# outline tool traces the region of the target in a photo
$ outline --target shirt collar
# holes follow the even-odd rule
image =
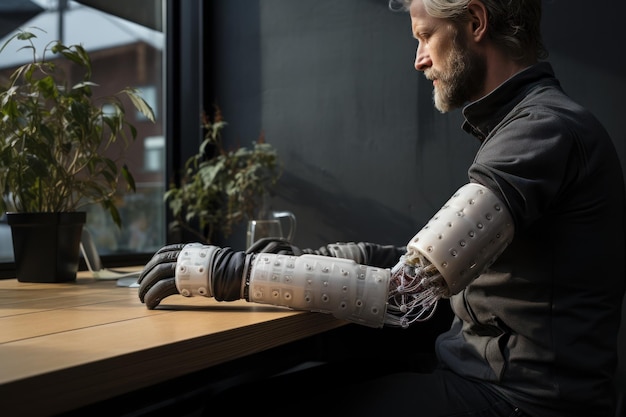
[[[556,82],[552,66],[547,62],[541,62],[519,72],[507,80],[490,93],[482,98],[467,105],[462,112],[465,119],[462,126],[463,130],[473,135],[482,141],[486,138],[494,127],[518,104],[526,97],[529,91],[537,86],[540,81],[548,79]]]

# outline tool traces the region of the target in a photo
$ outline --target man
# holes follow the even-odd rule
[[[407,0],[403,4],[410,13],[412,31],[418,43],[414,67],[433,82],[435,107],[443,113],[470,102],[462,111],[466,119],[463,128],[481,141],[481,146],[469,171],[470,181],[484,185],[497,194],[510,211],[515,223],[515,238],[489,269],[450,300],[455,316],[451,329],[438,338],[436,346],[440,367],[431,374],[394,374],[359,388],[361,403],[351,402],[356,416],[361,407],[372,415],[385,409],[401,415],[438,416],[612,416],[612,376],[616,363],[616,339],[625,277],[624,254],[624,188],[622,171],[610,138],[594,117],[563,94],[549,64],[537,62],[546,56],[540,34],[541,0],[502,1],[498,0]]]
[[[475,197],[453,214],[470,219],[469,232],[451,220],[442,221],[439,213],[409,243],[400,263],[419,271],[434,265],[441,278],[436,286],[449,299],[455,316],[450,328],[436,340],[437,366],[432,373],[394,373],[354,386],[329,386],[324,382],[282,390],[237,390],[233,395],[246,399],[255,393],[259,399],[267,399],[270,391],[280,396],[276,405],[299,398],[309,411],[341,415],[495,416],[572,417],[611,416],[614,405],[612,379],[617,359],[616,338],[625,283],[625,201],[623,175],[612,141],[595,117],[564,94],[549,63],[539,61],[547,57],[540,35],[541,0],[407,0],[400,3],[410,15],[412,32],[418,43],[414,67],[433,82],[435,107],[443,113],[463,106],[464,129],[482,143],[469,170],[469,189],[490,199],[477,215],[471,212]],[[473,239],[491,221],[492,208],[504,215],[502,225],[512,224],[503,235],[499,228],[479,244]],[[389,355],[401,362],[411,357],[412,346],[389,346]],[[454,241],[458,248],[438,247],[438,239]],[[472,246],[470,254],[462,252]]]

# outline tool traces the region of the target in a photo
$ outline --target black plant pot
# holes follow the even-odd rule
[[[82,229],[86,219],[86,212],[62,212],[60,213],[7,213],[7,221],[11,227],[17,278],[20,282],[55,283],[75,281],[79,263],[79,253]]]

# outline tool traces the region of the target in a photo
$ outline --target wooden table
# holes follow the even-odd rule
[[[0,280],[0,414],[7,417],[53,415],[111,398],[128,392],[286,344],[342,326],[343,322],[327,314],[293,311],[284,308],[250,303],[245,301],[221,302],[202,297],[185,298],[179,295],[168,297],[157,310],[149,310],[137,298],[137,288],[117,287],[115,281],[97,281],[80,274],[76,282],[59,284],[21,283],[14,279]]]

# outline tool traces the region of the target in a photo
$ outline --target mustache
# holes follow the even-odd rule
[[[425,70],[423,74],[424,74],[425,78],[431,81],[435,80],[436,79],[441,79],[441,74],[437,73],[439,72],[431,68],[426,70]]]

